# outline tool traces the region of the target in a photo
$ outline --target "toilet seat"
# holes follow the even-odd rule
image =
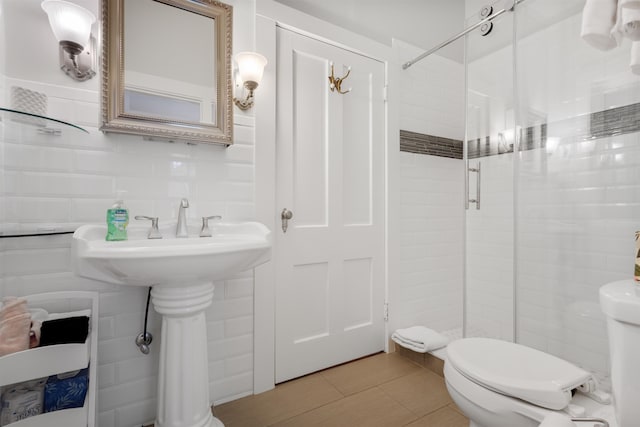
[[[447,348],[447,359],[453,368],[473,382],[493,391],[520,399],[541,407],[556,410],[564,409],[572,399],[571,391],[581,385],[593,380],[591,374],[564,360],[526,346],[489,338],[467,338],[450,343]]]

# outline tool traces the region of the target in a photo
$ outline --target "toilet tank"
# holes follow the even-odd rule
[[[639,425],[640,419],[640,283],[630,280],[624,280],[610,283],[600,288],[600,305],[607,319],[610,353],[612,393],[613,393],[616,417],[619,427],[635,427]]]

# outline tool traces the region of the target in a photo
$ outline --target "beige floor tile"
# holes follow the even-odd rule
[[[343,365],[323,371],[320,374],[332,384],[341,392],[346,395],[350,395],[387,382],[413,372],[418,372],[423,368],[396,353],[381,353]]]
[[[450,406],[448,407],[456,411],[462,415],[464,416],[465,415],[462,411],[455,403],[456,402],[453,402],[447,406]]]
[[[444,361],[433,355],[429,353],[421,353],[410,350],[400,346],[396,345],[396,352],[404,357],[409,359],[443,377],[443,373]]]
[[[278,427],[384,427],[403,426],[409,423],[417,417],[378,388],[374,387],[295,417],[283,422],[274,425]]]
[[[447,391],[443,378],[427,369],[421,369],[420,371],[407,375],[386,383],[379,386],[384,392],[420,417],[453,403]]]
[[[406,427],[469,427],[469,420],[448,406],[447,406],[429,414],[410,424]]]
[[[277,386],[274,390],[216,406],[215,411],[216,416],[222,420],[226,427],[257,427],[270,425],[279,421],[284,420],[342,398],[342,394],[319,374],[315,374],[285,383]]]

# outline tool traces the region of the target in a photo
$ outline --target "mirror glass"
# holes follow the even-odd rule
[[[151,0],[125,0],[124,20],[124,110],[126,114],[139,115],[199,123],[216,124],[215,112],[216,102],[215,57],[215,44],[213,49],[200,49],[200,44],[194,41],[215,40],[215,20],[171,6]],[[148,55],[148,51],[151,46],[160,46],[169,55]],[[188,29],[190,31],[166,31],[170,28]],[[154,16],[151,20],[147,16]]]
[[[117,0],[105,2],[104,13],[107,45],[103,52],[108,65],[103,67],[106,83],[103,104],[103,130],[191,141],[221,143],[228,145],[232,143],[231,48],[231,6],[211,0],[195,2],[188,0]]]

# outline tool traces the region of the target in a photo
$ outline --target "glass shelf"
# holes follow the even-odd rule
[[[89,132],[85,129],[77,125],[53,118],[21,111],[0,107],[0,151],[5,143],[18,144],[28,144],[33,147],[54,145],[58,147],[73,146],[77,141],[86,139]],[[56,235],[73,233],[80,224],[72,223],[17,223],[0,220],[0,239],[7,237],[18,237]],[[2,163],[4,159],[0,156],[0,180],[4,180],[4,169],[6,165]],[[4,209],[4,195],[0,194],[0,209]],[[8,195],[18,198],[22,195],[13,193]],[[65,138],[57,138],[64,133]]]
[[[15,122],[24,125],[37,128],[40,132],[50,134],[56,134],[60,133],[60,129],[51,128],[51,125],[62,125],[79,130],[88,134],[89,132],[83,128],[74,124],[53,118],[6,108],[0,106],[0,118],[2,122]]]
[[[17,223],[5,223],[0,225],[0,239],[18,237],[26,237],[45,236],[56,235],[73,234],[78,227],[84,224],[82,223],[25,223],[21,224]]]

